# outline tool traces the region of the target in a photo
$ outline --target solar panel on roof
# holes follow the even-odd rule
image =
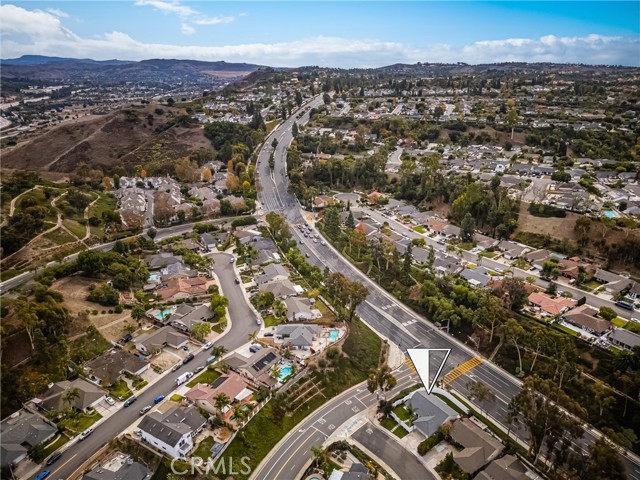
[[[276,358],[276,356],[274,352],[269,352],[268,354],[263,357],[258,361],[252,365],[252,368],[257,372],[258,372],[263,369],[265,365],[266,365],[272,361]]]

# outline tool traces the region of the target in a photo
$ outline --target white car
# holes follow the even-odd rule
[[[106,397],[105,398],[105,402],[111,406],[113,406],[115,405],[115,401],[112,397],[108,396]]]
[[[229,263],[233,263],[235,262],[235,258],[233,256],[232,258],[231,256],[230,261]]]
[[[262,324],[262,322],[260,318],[257,318],[256,321],[257,324],[260,325]]]
[[[211,348],[213,346],[213,342],[209,341],[210,342],[206,342],[203,346],[204,351],[205,350]]]

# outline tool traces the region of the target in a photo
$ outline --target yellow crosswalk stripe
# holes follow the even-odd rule
[[[413,372],[417,372],[415,365],[413,363],[409,357],[405,357],[404,362]]]
[[[447,384],[459,377],[467,373],[482,363],[482,358],[478,357],[474,357],[469,360],[459,365],[445,375],[443,379],[443,383]]]

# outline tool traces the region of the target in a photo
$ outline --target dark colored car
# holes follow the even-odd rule
[[[240,280],[236,278],[235,281],[236,284],[240,284]]]
[[[46,464],[48,466],[52,464],[62,457],[62,453],[58,451],[59,452],[55,452],[47,459]]]
[[[191,353],[184,358],[182,363],[185,364],[189,363],[191,361],[195,358],[194,354]]]
[[[124,407],[127,407],[133,404],[137,399],[137,397],[133,396],[129,398],[124,402]]]

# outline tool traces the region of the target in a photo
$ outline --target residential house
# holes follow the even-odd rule
[[[255,283],[258,285],[269,282],[276,281],[282,281],[289,278],[289,273],[282,265],[278,264],[270,264],[263,267],[263,274],[257,275],[254,279]]]
[[[115,456],[110,458],[106,461],[104,461],[98,466],[84,473],[82,480],[149,480],[154,475],[147,467],[135,461],[129,456],[118,452]]]
[[[176,256],[171,253],[167,252],[162,252],[162,253],[151,255],[146,258],[148,266],[150,270],[155,270],[163,268],[175,263],[183,263],[182,256]]]
[[[111,349],[99,357],[86,363],[84,367],[88,374],[89,379],[93,381],[100,381],[106,386],[111,385],[116,382],[122,373],[128,373],[132,375],[140,375],[150,367],[150,363],[141,357],[120,349]]]
[[[493,238],[488,236],[477,233],[474,234],[474,239],[476,246],[484,250],[486,250],[496,246],[499,242],[499,240]]]
[[[497,246],[498,249],[503,252],[504,258],[509,259],[516,259],[520,257],[529,250],[529,247],[507,240],[502,240]]]
[[[282,342],[283,346],[295,349],[308,350],[313,346],[313,342],[318,336],[322,330],[322,327],[312,324],[281,324],[276,327],[275,337],[278,342]]]
[[[348,471],[343,471],[334,469],[329,477],[329,480],[373,480],[368,469],[366,466],[358,462],[353,462],[350,467]]]
[[[272,348],[262,348],[249,357],[245,357],[237,353],[235,353],[225,358],[225,363],[233,370],[257,385],[262,385],[271,388],[275,386],[277,382],[270,374],[271,368],[279,364],[282,358],[278,352]]]
[[[236,403],[240,403],[251,398],[253,393],[246,382],[243,377],[234,372],[230,372],[216,379],[211,385],[203,384],[198,384],[189,390],[185,395],[189,402],[202,409],[213,414],[218,413],[215,399],[217,395],[224,394],[231,400],[232,404]],[[225,411],[229,408],[228,406]]]
[[[487,286],[492,279],[489,270],[482,266],[472,269],[466,268],[460,272],[459,276],[467,280],[470,285],[475,288],[483,288]]]
[[[175,278],[193,278],[198,276],[198,271],[193,269],[187,265],[181,262],[171,264],[161,269],[161,277],[163,282],[167,282]]]
[[[439,233],[443,236],[447,238],[456,238],[460,237],[461,231],[461,229],[454,225],[448,224],[443,227],[441,232]]]
[[[581,267],[584,271],[585,275],[585,279],[591,278],[594,275],[596,268],[589,263],[583,261],[578,257],[573,257],[569,258],[561,259],[558,263],[559,270],[561,275],[567,278],[575,279],[578,277]]]
[[[142,438],[146,443],[155,447],[173,458],[185,458],[192,450],[194,446],[193,439],[206,425],[206,418],[199,413],[195,406],[189,407],[174,407],[163,413],[154,411],[144,416],[138,427]]]
[[[426,438],[435,433],[440,426],[447,422],[455,419],[458,417],[457,413],[437,396],[427,394],[424,388],[413,392],[405,402],[412,406],[416,415],[416,419],[413,422],[414,427],[422,433]]]
[[[313,308],[312,300],[307,298],[293,297],[287,297],[284,302],[287,309],[287,317],[288,321],[310,320],[320,318],[323,314],[317,309]]]
[[[529,295],[528,299],[531,305],[536,309],[540,310],[541,314],[554,317],[559,315],[573,308],[577,303],[576,301],[570,298],[562,297],[553,298],[545,293],[539,292],[534,292]]]
[[[174,313],[169,316],[168,323],[174,327],[184,332],[190,332],[192,328],[195,324],[207,321],[213,317],[213,313],[208,305],[202,305],[194,306],[186,304],[181,304],[176,309]]]
[[[530,478],[527,474],[528,470],[524,465],[517,457],[508,454],[498,459],[494,460],[482,471],[474,478],[477,480],[529,480]]]
[[[562,318],[566,322],[576,326],[596,336],[600,336],[608,331],[611,327],[611,323],[608,321],[594,316],[599,312],[591,307],[585,304],[565,313]]]
[[[217,249],[217,243],[218,243],[214,236],[210,233],[204,233],[200,235],[200,239],[204,247],[207,251],[212,251]]]
[[[625,350],[631,350],[636,347],[640,346],[640,335],[623,328],[614,328],[612,332],[609,334],[608,339],[611,343]]]
[[[271,292],[276,299],[283,299],[297,294],[294,284],[290,280],[287,279],[279,281],[273,281],[261,284],[258,285],[258,289],[262,292]]]
[[[460,261],[456,257],[438,252],[436,252],[435,261],[434,259],[433,269],[436,275],[457,274],[465,267],[460,266]]]
[[[137,337],[134,342],[137,350],[147,354],[152,354],[159,353],[165,345],[177,349],[181,348],[188,344],[189,337],[170,326],[165,326],[149,333],[143,334]]]
[[[71,381],[66,380],[52,384],[45,393],[31,401],[38,407],[49,412],[59,412],[71,407],[81,411],[86,411],[94,407],[106,397],[107,392],[94,384],[82,378],[78,378]],[[72,390],[76,390],[78,395],[71,403],[65,402],[65,395]]]
[[[313,204],[314,208],[321,209],[333,204],[337,202],[336,201],[333,197],[322,195],[317,195],[319,196],[315,196],[313,200]]]
[[[51,425],[39,416],[24,410],[19,410],[6,418],[0,422],[0,436],[2,440],[0,447],[0,466],[4,468],[8,466],[15,466],[26,457],[30,449],[54,437],[58,430],[57,427]]]
[[[156,294],[161,297],[163,301],[172,301],[200,296],[207,295],[209,286],[213,285],[215,281],[202,277],[197,277],[195,278],[175,278],[167,282],[166,287],[157,290]]]
[[[492,436],[485,432],[470,419],[461,418],[453,422],[450,432],[450,436],[455,443],[464,447],[462,451],[454,453],[453,458],[462,470],[469,474],[473,474],[496,457],[502,451],[503,447],[502,443]]]
[[[629,287],[633,282],[627,277],[610,272],[600,268],[598,268],[594,275],[594,279],[599,282],[605,284],[604,289],[608,292],[613,294],[618,293],[623,290]]]
[[[522,256],[538,270],[541,270],[543,265],[551,256],[551,251],[544,249],[539,249],[527,253]]]
[[[640,282],[634,282],[629,291],[627,292],[626,297],[630,298],[631,299],[636,300],[640,299]]]

